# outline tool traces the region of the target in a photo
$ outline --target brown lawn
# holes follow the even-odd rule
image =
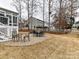
[[[79,40],[75,40],[78,39],[79,39],[79,38],[73,37],[73,38],[70,36],[65,35],[61,35],[47,34],[51,37],[49,39],[37,44],[29,46],[23,47],[16,47],[6,46],[2,44],[0,44],[0,59],[79,59]]]
[[[79,39],[79,32],[70,32],[72,33],[61,35],[64,36],[72,38],[76,38]]]

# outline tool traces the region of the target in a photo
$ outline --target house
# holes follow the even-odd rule
[[[18,13],[4,8],[0,7],[0,38],[4,39],[6,38],[4,37],[9,38],[13,37],[12,36],[13,31],[14,32],[18,33]],[[2,37],[3,35],[3,38]]]
[[[75,22],[75,24],[73,26],[73,27],[78,28],[79,28],[79,21]]]
[[[24,21],[23,19],[18,21],[19,29],[23,28],[24,26],[25,19]]]
[[[21,25],[24,26],[20,28],[24,28],[28,29],[29,26],[29,29],[33,30],[37,27],[42,27],[40,28],[46,27],[44,28],[48,27],[48,23],[46,23],[46,22],[41,20],[34,17],[31,17],[23,22],[25,23]],[[47,30],[48,30],[48,29],[47,28]]]

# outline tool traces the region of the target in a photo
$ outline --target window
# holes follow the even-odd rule
[[[11,16],[9,15],[6,16],[9,18],[9,23],[12,23]]]
[[[13,26],[17,26],[17,23],[14,23]]]
[[[13,23],[17,23],[17,17],[13,16]]]
[[[0,13],[0,16],[4,16],[5,15]]]
[[[0,22],[4,24],[8,24],[8,18],[2,17],[0,17]]]
[[[11,26],[12,26],[12,24],[8,24]]]
[[[17,17],[13,16],[13,26],[17,26]]]

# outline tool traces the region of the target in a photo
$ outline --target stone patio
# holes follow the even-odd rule
[[[34,37],[31,33],[30,37],[30,41],[29,42],[27,37],[25,43],[23,40],[15,41],[15,42],[11,40],[12,41],[3,42],[1,43],[9,46],[24,46],[33,45],[39,43],[48,39],[49,39],[49,37],[46,33],[43,37]]]

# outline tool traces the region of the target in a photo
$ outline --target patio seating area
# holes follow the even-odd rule
[[[49,37],[47,33],[44,33],[46,34],[41,37],[35,35],[39,35],[38,34],[34,35],[36,34],[30,34],[28,38],[28,34],[24,33],[19,33],[20,36],[17,38],[17,37],[12,39],[12,40],[6,42],[2,42],[2,44],[10,46],[27,46],[36,44],[46,40],[50,38]]]

